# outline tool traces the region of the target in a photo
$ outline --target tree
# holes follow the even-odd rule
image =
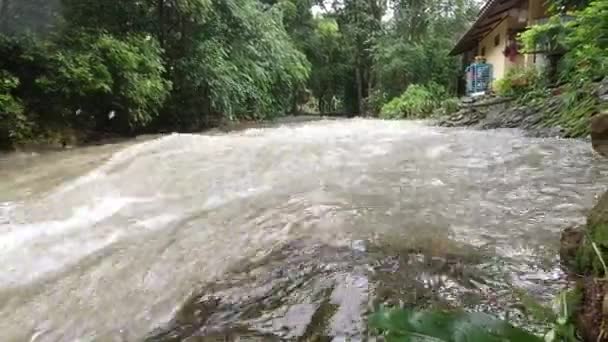
[[[310,60],[312,64],[312,70],[309,85],[313,95],[317,99],[320,112],[333,112],[342,110],[342,98],[344,93],[345,83],[350,79],[347,75],[352,71],[352,67],[348,64],[347,51],[344,38],[335,19],[331,18],[320,18],[316,19],[316,26],[310,40],[311,49],[308,54]]]
[[[173,125],[181,129],[192,130],[213,121],[219,114],[232,119],[237,117],[262,118],[288,111],[292,104],[295,91],[305,82],[308,75],[308,65],[304,56],[295,47],[283,26],[284,18],[279,4],[266,6],[255,0],[151,0],[139,2],[121,2],[116,6],[108,6],[108,0],[97,1],[65,0],[66,16],[70,24],[93,30],[103,28],[111,33],[122,35],[143,32],[156,38],[164,51],[164,61],[167,76],[175,86],[158,125]]]
[[[393,4],[394,16],[388,23],[388,28],[383,36],[377,39],[377,43],[374,47],[374,71],[378,80],[378,95],[389,99],[398,96],[411,84],[422,84],[437,83],[454,93],[456,89],[459,73],[459,61],[455,58],[448,55],[454,43],[466,29],[475,16],[477,11],[475,2],[468,0],[395,0]]]
[[[337,13],[336,17],[344,36],[350,51],[351,60],[349,61],[353,67],[355,86],[356,91],[355,96],[354,106],[350,105],[354,112],[360,114],[365,112],[364,104],[371,91],[373,84],[371,77],[372,63],[372,58],[371,51],[376,38],[380,33],[382,29],[382,18],[384,14],[386,2],[381,0],[347,0],[343,1],[334,1],[333,6]],[[345,96],[345,99],[350,102],[349,96]]]

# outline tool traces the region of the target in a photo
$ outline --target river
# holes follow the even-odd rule
[[[10,154],[0,159],[0,341],[156,341],[277,340],[360,341],[368,337],[364,316],[380,303],[425,306],[463,306],[470,310],[487,312],[533,326],[514,299],[520,290],[546,302],[565,284],[558,257],[560,230],[583,223],[585,214],[608,183],[608,165],[593,154],[587,141],[528,138],[516,130],[480,131],[431,127],[421,122],[382,121],[357,119],[311,122],[209,135],[174,134],[146,140],[42,154]]]

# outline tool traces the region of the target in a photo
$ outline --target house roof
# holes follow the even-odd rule
[[[455,46],[450,53],[450,55],[457,55],[474,48],[476,44],[497,26],[499,25],[502,20],[508,16],[508,11],[518,5],[522,0],[488,0],[484,6],[482,7],[476,20],[469,30],[464,34]]]

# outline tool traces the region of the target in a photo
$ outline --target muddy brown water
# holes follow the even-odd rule
[[[509,317],[517,324],[537,327],[517,303],[516,294],[522,291],[547,302],[564,284],[557,257],[560,229],[583,223],[585,214],[608,183],[608,165],[595,156],[584,141],[528,138],[516,130],[478,131],[430,127],[422,123],[355,119],[302,123],[207,135],[170,135],[152,139],[52,153],[7,155],[0,157],[0,338],[4,341],[299,341],[358,341],[370,339],[365,318],[378,304],[455,307]]]

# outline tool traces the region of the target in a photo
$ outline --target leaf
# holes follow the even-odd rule
[[[371,316],[369,320],[370,327],[378,330],[384,334],[388,342],[407,342],[430,341],[455,342],[506,342],[510,341],[517,342],[538,342],[542,339],[522,329],[515,327],[504,321],[482,313],[478,313],[435,311],[417,311],[405,309],[397,309],[393,310],[383,310]]]

